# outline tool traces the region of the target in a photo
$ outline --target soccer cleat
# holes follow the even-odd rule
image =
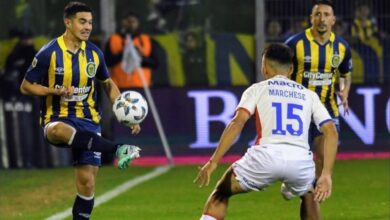
[[[133,159],[141,157],[140,156],[139,151],[142,150],[138,147],[133,145],[129,145],[125,144],[119,146],[116,152],[116,155],[118,159],[118,167],[119,169],[123,169],[127,168]]]
[[[283,198],[288,201],[289,200],[290,200],[294,197],[296,196],[290,191],[289,190],[287,186],[283,183],[282,183],[281,187],[281,191],[280,189]]]

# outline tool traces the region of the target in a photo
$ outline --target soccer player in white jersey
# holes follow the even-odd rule
[[[248,119],[253,115],[257,118],[257,133],[258,137],[255,145],[249,148],[244,156],[227,169],[206,202],[201,220],[209,220],[224,219],[227,210],[229,198],[233,195],[246,192],[262,190],[278,180],[282,182],[281,192],[283,197],[288,200],[296,196],[311,196],[312,192],[316,201],[321,202],[330,197],[332,189],[332,182],[331,177],[337,150],[338,132],[329,114],[316,94],[288,78],[293,70],[292,53],[288,46],[281,44],[271,44],[265,49],[262,59],[262,72],[266,80],[252,85],[243,94],[234,116],[223,132],[218,146],[210,159],[200,170],[194,181],[201,187],[209,184],[211,174],[215,171],[220,160],[239,135]],[[308,132],[312,119],[325,136],[324,161],[322,172],[313,190],[315,176],[315,167],[312,154],[309,149],[308,138]]]

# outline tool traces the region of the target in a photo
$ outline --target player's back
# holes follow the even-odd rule
[[[238,106],[246,109],[251,112],[255,111],[256,122],[258,137],[256,144],[264,145],[287,144],[309,149],[308,140],[308,132],[312,116],[312,114],[317,124],[330,118],[328,113],[319,100],[318,96],[313,92],[307,89],[303,86],[283,76],[279,75],[270,79],[255,84],[246,90]]]

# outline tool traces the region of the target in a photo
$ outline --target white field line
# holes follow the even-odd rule
[[[131,188],[151,179],[156,177],[169,171],[172,166],[161,166],[163,167],[158,167],[154,170],[153,171],[141,176],[137,177],[126,182],[107,192],[102,195],[95,198],[95,202],[94,207],[95,208],[104,203],[110,200]],[[55,214],[45,219],[48,220],[60,220],[68,217],[72,215],[72,208],[69,208],[61,212]]]

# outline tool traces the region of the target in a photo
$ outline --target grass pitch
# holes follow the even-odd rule
[[[148,219],[174,220],[199,219],[204,203],[216,182],[228,165],[221,165],[214,174],[210,186],[205,188],[199,188],[192,183],[197,171],[197,166],[176,166],[166,173],[133,188],[96,208],[92,215],[92,219]],[[333,220],[389,220],[389,181],[390,168],[388,160],[353,160],[351,161],[337,161],[333,181],[333,196],[321,206],[323,218]],[[43,219],[68,208],[72,205],[75,193],[72,168],[60,168],[56,169],[34,170],[0,170],[0,219]],[[231,199],[227,219],[269,219],[285,220],[298,219],[299,198],[288,202],[283,200],[279,192],[280,183],[277,183],[263,192],[254,192],[235,196]],[[153,167],[132,167],[125,171],[120,171],[113,167],[107,166],[101,169],[98,175],[96,194],[98,196],[120,184],[128,180],[152,171]]]

